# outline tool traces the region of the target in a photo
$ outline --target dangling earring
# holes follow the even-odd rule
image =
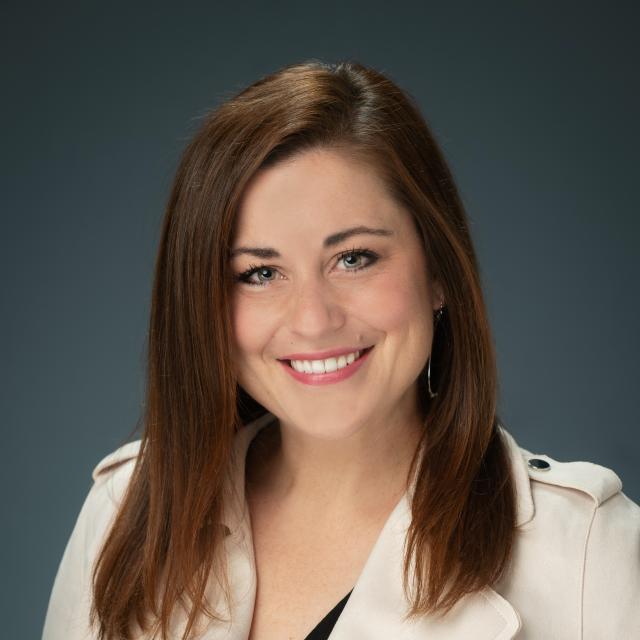
[[[432,392],[430,378],[430,374],[431,354],[429,357],[427,381],[428,381],[428,391],[431,398],[437,397],[438,393],[433,391]],[[436,313],[434,323],[434,337],[435,335],[435,331],[443,313],[443,302],[441,302],[440,307]]]

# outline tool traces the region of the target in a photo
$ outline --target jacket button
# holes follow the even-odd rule
[[[528,466],[533,469],[540,471],[546,471],[550,469],[550,464],[546,461],[542,459],[534,458],[528,459]]]

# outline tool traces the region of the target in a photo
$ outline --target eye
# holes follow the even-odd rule
[[[244,272],[237,275],[236,280],[250,285],[259,286],[265,281],[262,278],[266,271],[267,275],[268,273],[277,271],[273,268],[265,265],[253,266],[255,265],[250,265],[249,269]],[[259,280],[260,281],[256,282],[249,279],[255,274],[259,275]]]
[[[276,268],[265,265],[251,265],[247,270],[235,276],[236,281],[252,286],[264,287],[266,283],[273,282],[268,276],[272,273],[278,273]],[[378,255],[368,249],[354,248],[347,251],[340,253],[337,258],[338,261],[349,258],[351,262],[345,262],[345,264],[352,265],[356,262],[355,266],[345,270],[349,272],[355,272],[372,266],[378,259]],[[358,262],[361,258],[365,258],[369,261],[364,265],[359,265]],[[254,274],[258,276],[258,281],[250,280]]]
[[[348,258],[355,258],[355,260],[362,258],[367,258],[368,262],[363,265],[359,265],[357,262],[353,269],[347,269],[347,271],[360,271],[360,269],[365,269],[373,264],[378,259],[377,255],[368,249],[349,249],[349,251],[343,251],[338,257],[338,261],[347,259]],[[353,262],[344,263],[353,266]]]

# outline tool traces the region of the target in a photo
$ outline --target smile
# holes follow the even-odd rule
[[[283,360],[279,361],[288,373],[297,380],[305,384],[314,385],[330,384],[344,380],[355,374],[364,364],[368,359],[369,354],[374,346],[337,357],[320,360]]]
[[[366,350],[362,350],[347,354],[321,360],[290,360],[290,366],[299,372],[309,374],[319,374],[330,373],[349,366],[363,354]]]

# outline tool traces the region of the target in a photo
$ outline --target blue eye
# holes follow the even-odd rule
[[[248,270],[238,275],[237,278],[238,280],[247,284],[254,285],[260,284],[265,281],[261,280],[258,283],[250,281],[249,278],[255,273],[260,273],[259,277],[263,277],[264,272],[268,272],[275,271],[271,268],[263,265],[261,266],[253,266],[252,264]]]
[[[266,283],[275,281],[268,279],[263,279],[264,273],[276,272],[276,269],[267,265],[250,265],[249,269],[235,276],[236,281],[252,286],[265,286]],[[364,257],[368,259],[367,264],[361,266],[357,265],[353,268],[346,269],[349,272],[355,272],[370,267],[378,260],[378,256],[373,252],[367,249],[354,249],[356,248],[340,253],[337,261],[347,258],[353,258],[357,259]],[[254,274],[258,274],[259,281],[249,280]]]

